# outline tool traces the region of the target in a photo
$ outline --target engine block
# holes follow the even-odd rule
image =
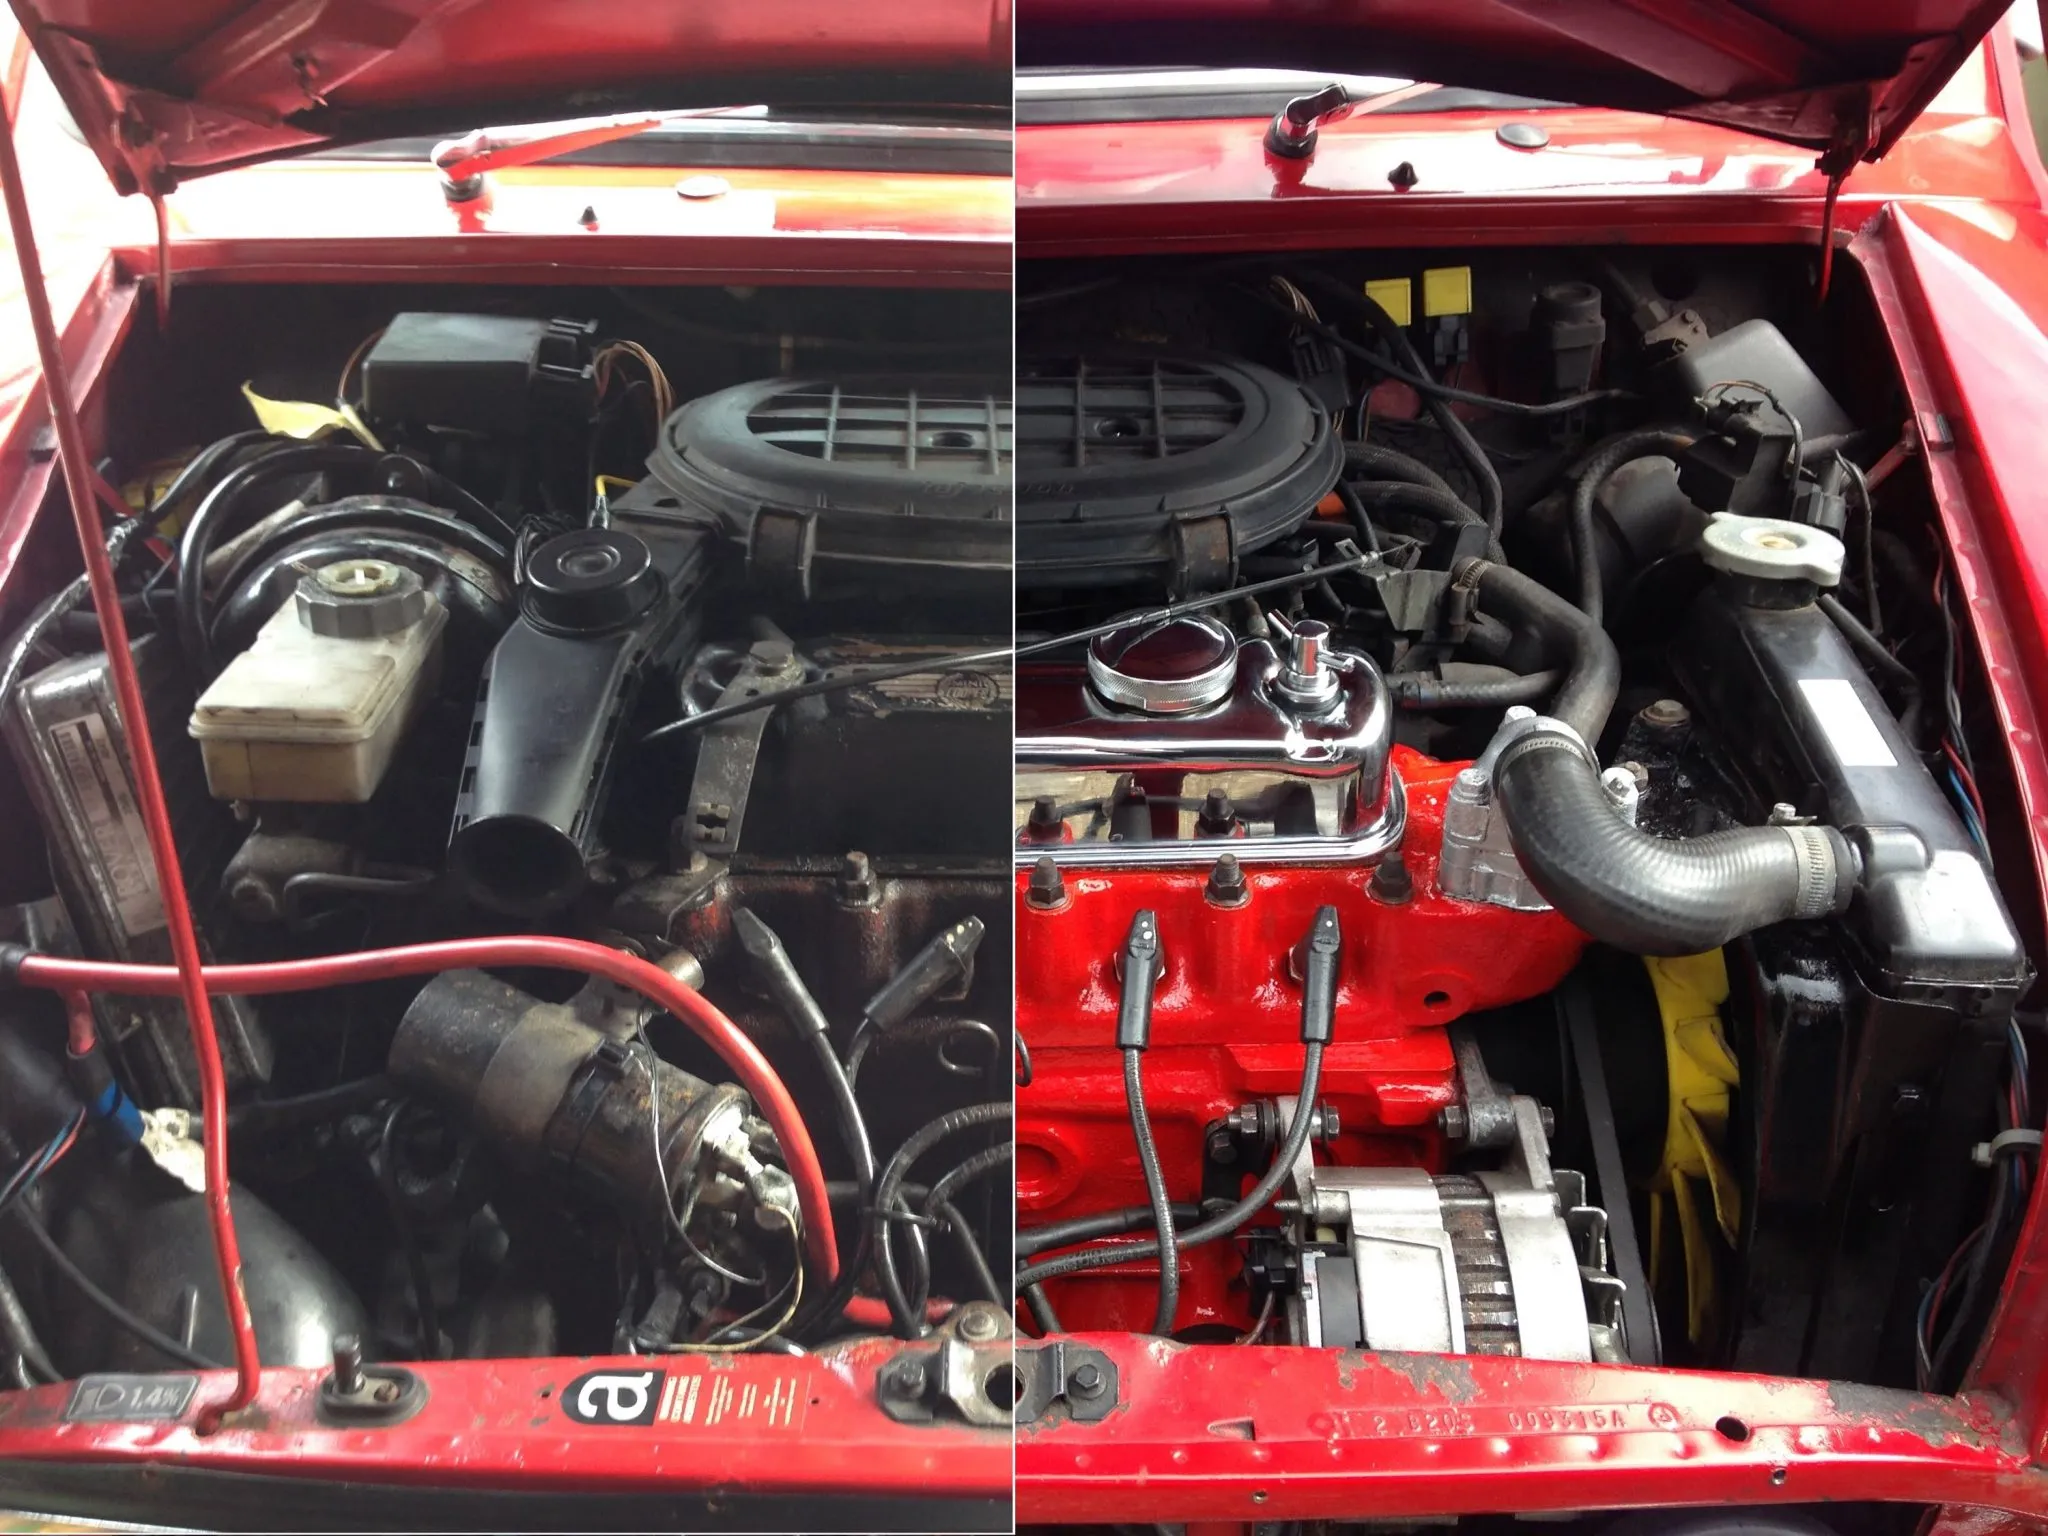
[[[1171,1196],[1178,1203],[1243,1187],[1217,1188],[1217,1162],[1245,1141],[1259,1106],[1299,1089],[1301,987],[1291,954],[1324,903],[1339,909],[1344,944],[1333,1039],[1326,1053],[1319,1101],[1325,1112],[1317,1159],[1341,1167],[1406,1166],[1440,1173],[1448,1164],[1442,1112],[1461,1101],[1449,1024],[1464,1014],[1540,995],[1556,986],[1579,960],[1585,938],[1560,914],[1467,903],[1441,895],[1435,878],[1445,804],[1458,768],[1396,746],[1390,766],[1406,796],[1407,822],[1400,848],[1374,868],[1350,862],[1231,863],[1215,873],[1233,839],[1213,839],[1208,862],[1099,868],[1027,863],[1017,877],[1019,933],[1018,1027],[1032,1054],[1032,1082],[1018,1091],[1019,1227],[1146,1203],[1114,1045],[1120,988],[1116,959],[1137,911],[1156,912],[1164,960],[1146,1063],[1147,1100]],[[1049,1287],[1067,1329],[1146,1328],[1153,1307],[1157,1265],[1149,1260],[1076,1275]],[[1235,1247],[1215,1243],[1184,1254],[1180,1326],[1249,1327],[1253,1315]]]

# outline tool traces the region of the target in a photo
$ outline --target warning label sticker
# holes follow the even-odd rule
[[[799,1366],[762,1378],[704,1365],[695,1369],[663,1370],[594,1371],[574,1379],[560,1396],[561,1406],[570,1419],[587,1424],[713,1429],[728,1428],[783,1432],[800,1429],[808,1402],[807,1370]]]
[[[146,832],[134,800],[123,763],[103,719],[95,713],[56,723],[49,730],[50,742],[63,769],[109,885],[114,907],[125,932],[132,938],[164,927],[164,917]]]

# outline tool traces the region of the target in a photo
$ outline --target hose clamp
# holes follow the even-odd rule
[[[1792,843],[1799,876],[1799,881],[1791,917],[1798,919],[1817,919],[1831,916],[1841,909],[1844,883],[1841,879],[1837,850],[1838,834],[1831,834],[1830,829],[1815,825],[1780,825],[1778,829],[1787,835]]]

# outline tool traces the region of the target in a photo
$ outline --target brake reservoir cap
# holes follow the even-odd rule
[[[295,593],[299,620],[312,633],[337,638],[369,638],[396,633],[417,622],[428,610],[428,598],[418,574],[392,562],[367,558],[339,561],[324,565],[301,577]]]
[[[1130,625],[1097,637],[1090,643],[1086,665],[1093,690],[1104,702],[1154,715],[1182,714],[1206,708],[1230,695],[1237,670],[1238,639],[1224,623],[1210,616],[1195,613],[1152,624],[1135,615]]]
[[[1766,581],[1805,581],[1824,589],[1840,584],[1846,554],[1841,540],[1824,529],[1786,520],[1754,517],[1722,512],[1713,514],[1702,536],[1702,558],[1710,568],[1732,575]]]

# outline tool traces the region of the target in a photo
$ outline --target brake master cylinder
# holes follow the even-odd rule
[[[189,732],[201,745],[210,792],[218,799],[356,804],[371,799],[438,664],[447,611],[413,571],[380,559],[351,559],[325,565],[301,577],[293,599],[280,608],[197,701]]]

